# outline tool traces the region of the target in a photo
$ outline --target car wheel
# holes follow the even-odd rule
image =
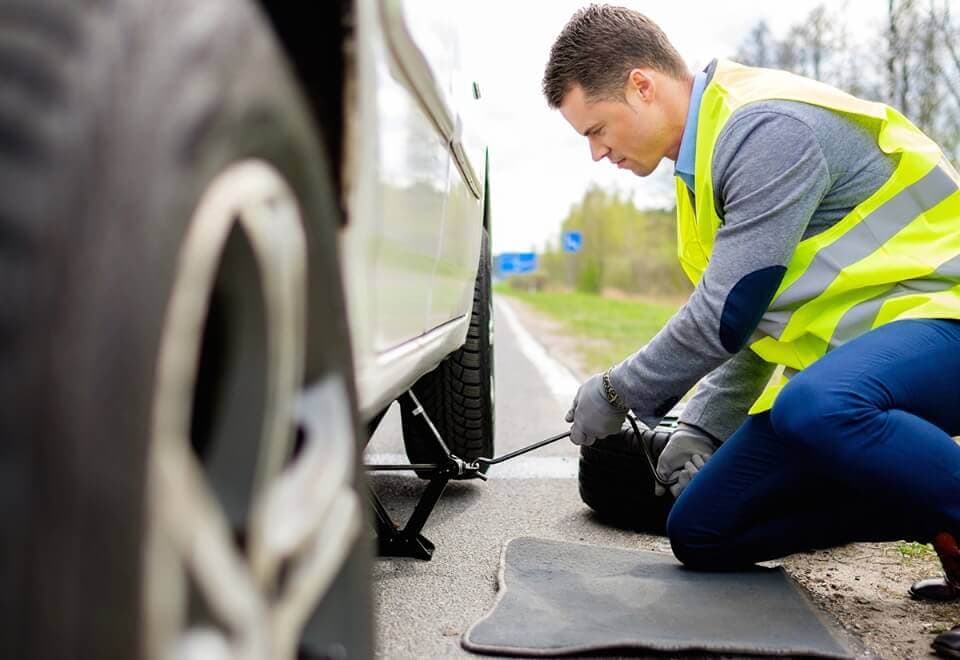
[[[654,494],[654,481],[641,444],[646,443],[649,448],[663,447],[670,432],[669,427],[659,427],[652,431],[642,429],[639,437],[631,427],[625,427],[621,432],[595,441],[593,445],[581,446],[579,464],[579,491],[582,501],[594,511],[600,519],[615,526],[656,534],[665,534],[666,520],[673,503],[673,497],[668,493],[659,497]]]
[[[311,618],[320,602],[350,575],[352,630],[342,634],[362,640],[357,655],[369,654],[368,554],[362,551],[363,506],[356,485],[358,434],[347,338],[335,329],[317,338],[327,359],[303,389],[309,307],[319,298],[306,285],[316,267],[337,274],[336,263],[313,264],[314,245],[336,242],[337,217],[326,165],[300,96],[266,21],[249,1],[135,0],[96,2],[9,0],[0,5],[0,24],[18,26],[0,33],[0,50],[11,71],[0,82],[0,300],[1,361],[0,531],[5,560],[0,563],[0,658],[294,658],[305,632],[321,628]],[[332,656],[355,652],[350,641],[333,639],[307,653]],[[336,279],[320,297],[332,310],[342,307]]]
[[[494,449],[494,341],[491,278],[491,265],[488,233],[483,230],[479,268],[475,283],[473,304],[469,328],[465,344],[447,358],[434,370],[421,377],[412,389],[452,453],[461,458],[471,460],[480,457],[492,457]],[[404,443],[408,457],[414,463],[427,463],[438,460],[442,455],[432,434],[415,416],[407,398],[401,398],[401,414]],[[480,470],[485,473],[489,466],[483,465]]]

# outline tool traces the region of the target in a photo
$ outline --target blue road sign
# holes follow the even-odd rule
[[[537,257],[536,253],[530,252],[528,253],[503,253],[499,255],[496,260],[498,273],[502,276],[516,275],[533,272],[537,271]]]
[[[575,253],[581,251],[583,242],[581,231],[567,231],[563,233],[562,243],[564,252]]]

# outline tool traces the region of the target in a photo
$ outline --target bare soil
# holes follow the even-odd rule
[[[896,542],[885,543],[859,543],[828,550],[793,555],[771,565],[780,564],[807,592],[813,602],[834,618],[845,633],[862,644],[860,657],[903,658],[933,658],[930,643],[936,635],[960,623],[960,603],[934,604],[912,600],[906,593],[913,581],[942,574],[935,553],[916,546],[906,547]],[[564,335],[559,324],[518,300],[510,298],[509,303],[526,328],[542,343],[548,352],[574,372],[582,380],[589,376],[579,352],[589,340]]]

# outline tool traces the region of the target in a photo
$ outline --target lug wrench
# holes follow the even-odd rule
[[[495,458],[480,457],[466,464],[466,470],[475,471],[477,477],[486,478],[479,471],[481,465],[495,465],[516,457],[570,436],[571,432],[567,431],[525,447]],[[645,439],[645,435],[641,431],[633,414],[628,414],[627,418],[639,440],[649,471],[657,483],[664,488],[668,488],[676,484],[679,479],[663,479],[657,471],[655,461],[648,443]]]

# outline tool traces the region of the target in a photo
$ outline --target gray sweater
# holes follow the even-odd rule
[[[891,174],[897,162],[876,146],[876,126],[854,122],[850,117],[812,105],[789,101],[763,101],[744,106],[735,112],[719,136],[712,163],[715,205],[722,220],[706,272],[687,302],[648,344],[611,370],[611,384],[637,416],[651,428],[702,378],[696,393],[682,411],[681,421],[697,426],[723,441],[745,420],[746,413],[771,376],[774,366],[762,360],[746,347],[777,288],[799,241],[829,228],[879,188]]]

